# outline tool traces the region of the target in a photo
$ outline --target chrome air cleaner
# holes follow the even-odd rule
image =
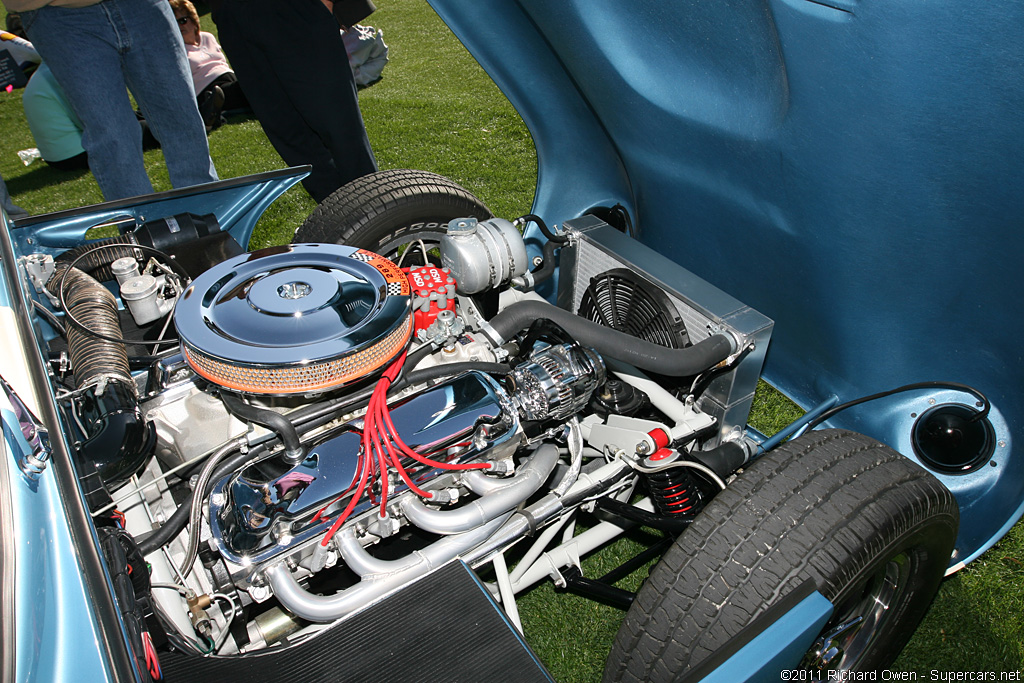
[[[364,250],[334,244],[296,244],[269,248],[231,258],[205,272],[186,289],[177,305],[174,316],[184,357],[197,374],[218,385],[242,393],[273,395],[322,392],[362,379],[384,366],[404,349],[411,335],[412,321],[409,284],[403,272],[388,259]]]

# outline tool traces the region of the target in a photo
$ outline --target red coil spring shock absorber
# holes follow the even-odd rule
[[[661,447],[645,461],[643,466],[647,469],[667,468],[654,472],[643,472],[642,477],[655,508],[659,514],[667,516],[693,516],[703,507],[706,497],[697,480],[685,466],[667,467],[682,458],[678,451],[665,447]]]

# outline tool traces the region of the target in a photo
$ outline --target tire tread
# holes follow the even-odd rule
[[[491,217],[489,210],[467,190],[451,180],[430,172],[406,169],[382,171],[359,178],[340,188],[317,207],[297,230],[293,242],[318,242],[341,243],[373,249],[382,231],[391,230],[383,223],[421,218],[440,218],[446,222],[454,217],[471,216],[482,219]]]
[[[866,436],[839,430],[823,430],[787,443],[757,461],[727,489],[719,494],[655,567],[619,630],[605,674],[605,681],[671,680],[679,673],[708,657],[767,607],[810,578],[825,597],[833,600],[874,554],[884,551],[884,536],[877,532],[895,522],[897,534],[931,515],[947,516],[954,538],[959,513],[952,495],[936,478],[891,449]],[[793,562],[793,557],[807,558],[805,562]]]

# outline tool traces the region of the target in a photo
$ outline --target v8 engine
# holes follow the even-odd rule
[[[150,563],[150,583],[139,615],[180,649],[202,653],[249,653],[310,636],[455,558],[478,567],[539,533],[533,548],[518,556],[521,566],[489,587],[504,602],[547,575],[570,554],[547,548],[556,532],[584,511],[598,514],[594,537],[565,538],[574,553],[592,551],[627,524],[647,524],[678,531],[741,469],[752,451],[743,431],[772,322],[591,216],[566,223],[533,261],[517,225],[500,219],[452,221],[434,244],[413,238],[388,255],[344,244],[298,243],[245,253],[208,217],[181,215],[54,258],[39,254],[29,271],[69,324],[67,348],[53,341],[62,410],[78,428],[82,481],[97,523],[113,519],[127,549]],[[174,255],[193,251],[189,269]]]

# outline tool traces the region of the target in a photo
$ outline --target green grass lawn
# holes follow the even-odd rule
[[[361,105],[369,135],[381,168],[419,168],[451,177],[481,197],[497,215],[512,218],[530,210],[536,178],[535,154],[529,133],[509,103],[424,2],[416,0],[379,0],[379,9],[367,22],[382,29],[392,57],[381,81],[361,91]],[[898,661],[897,669],[918,673],[918,680],[929,680],[929,671],[1020,671],[1024,666],[1024,529],[1019,523],[1003,541],[959,574],[946,581],[928,617]],[[622,613],[570,595],[556,595],[549,583],[527,593],[520,601],[526,636],[558,681],[598,681]],[[34,214],[76,207],[102,200],[91,174],[58,172],[39,161],[27,167],[20,162],[16,151],[35,146],[22,115],[20,92],[0,93],[0,170],[17,204]],[[236,118],[210,135],[211,153],[222,179],[280,168],[284,165],[253,118]],[[252,248],[287,242],[315,204],[298,185],[273,205],[258,225]],[[793,405],[764,386],[755,401],[754,426],[771,434],[799,414]],[[587,576],[598,576],[634,543],[628,538],[584,563]],[[146,152],[146,163],[157,190],[171,189],[160,151]],[[643,578],[640,571],[623,583],[634,588]],[[204,29],[216,31],[202,7]]]

